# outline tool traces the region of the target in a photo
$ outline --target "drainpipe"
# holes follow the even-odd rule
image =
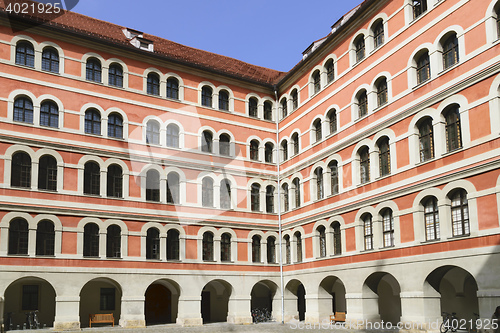
[[[279,150],[280,152],[279,131],[279,107],[278,94],[276,86],[274,88],[276,111],[275,117],[276,125],[276,130],[277,156],[276,160],[277,174],[277,192],[278,202],[277,206],[278,216],[279,238],[279,256],[280,278],[281,304],[281,323],[284,324],[284,278],[283,271],[282,238],[281,201],[281,192],[280,169],[280,157]]]

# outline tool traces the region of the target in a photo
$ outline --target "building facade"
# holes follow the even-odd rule
[[[185,46],[134,30],[69,12],[56,15],[18,13],[3,0],[0,13],[0,277],[0,317],[5,325],[23,325],[26,312],[38,310],[41,324],[60,329],[88,327],[90,313],[113,313],[117,324],[128,328],[159,323],[198,325],[208,322],[252,323],[252,310],[267,309],[277,321],[297,319],[317,324],[337,312],[345,312],[347,321],[416,323],[427,329],[446,312],[456,312],[460,319],[490,318],[500,299],[500,0],[366,0],[334,24],[328,36],[311,44],[295,68],[284,73]]]

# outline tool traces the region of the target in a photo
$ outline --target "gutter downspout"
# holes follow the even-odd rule
[[[278,199],[277,206],[278,216],[279,238],[279,256],[280,278],[281,306],[281,323],[284,324],[284,278],[283,271],[282,248],[282,231],[281,208],[281,192],[280,169],[280,157],[279,150],[280,152],[279,133],[279,111],[278,93],[275,85],[274,90],[276,104],[276,134],[277,156],[276,160],[277,174],[277,195]]]

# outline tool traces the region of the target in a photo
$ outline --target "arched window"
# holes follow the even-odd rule
[[[107,228],[106,247],[106,257],[109,258],[120,258],[121,256],[121,228],[117,225],[111,225]]]
[[[295,110],[298,108],[298,93],[297,89],[294,89],[291,93],[292,105],[292,109]]]
[[[160,79],[157,73],[149,73],[147,76],[147,93],[151,95],[157,95],[157,97],[160,93]]]
[[[315,142],[317,142],[321,141],[322,137],[322,124],[320,119],[316,119],[313,124],[314,131],[315,135]]]
[[[249,105],[248,103],[249,111],[249,116],[252,117],[257,118],[258,116],[258,101],[257,99],[252,97],[252,98],[249,99]]]
[[[334,222],[331,226],[333,230],[333,247],[334,253],[335,255],[339,255],[342,253],[341,236],[341,230],[340,225],[338,222]]]
[[[274,193],[275,189],[273,186],[269,185],[266,188],[266,213],[274,213]]]
[[[111,137],[121,139],[123,138],[123,119],[121,115],[117,113],[111,113],[108,118],[108,136]]]
[[[231,261],[231,235],[227,233],[223,233],[221,237],[220,245],[221,251],[220,256],[221,254],[221,261],[226,262]]]
[[[213,261],[214,259],[214,247],[213,234],[210,232],[206,232],[203,234],[202,247],[202,260],[205,261]]]
[[[88,161],[90,162],[85,163],[84,170],[84,194],[95,195],[100,195],[100,168],[98,164],[94,162]]]
[[[287,109],[287,105],[288,103],[286,98],[283,98],[280,103],[281,103],[282,113],[282,118],[285,118],[286,117],[288,113]]]
[[[319,201],[319,199],[323,199],[324,195],[323,170],[321,167],[315,168],[314,175],[316,179],[316,197]]]
[[[53,127],[56,128],[58,127],[59,119],[59,112],[58,107],[55,103],[48,101],[42,103],[40,109],[40,125],[45,126]]]
[[[39,162],[38,183],[38,189],[42,190],[57,191],[57,161],[53,156],[49,155],[45,155],[40,158]]]
[[[89,58],[86,63],[86,79],[89,81],[97,82],[101,83],[101,76],[102,72],[101,63],[97,58]]]
[[[149,120],[147,123],[146,130],[146,142],[149,144],[156,144],[156,145],[160,144],[160,125],[157,121],[153,120]]]
[[[373,229],[372,216],[369,214],[365,214],[362,219],[363,220],[364,238],[364,249],[367,250],[373,250]]]
[[[10,222],[9,227],[8,255],[28,255],[28,234],[29,233],[28,226],[28,222],[21,218],[16,218]]]
[[[412,0],[413,4],[413,18],[416,19],[427,11],[427,1],[425,0]]]
[[[174,229],[170,229],[167,233],[167,260],[178,260],[180,259],[179,252],[180,254],[179,247],[180,249],[179,235],[179,231]]]
[[[448,37],[442,44],[443,52],[442,57],[443,55],[443,68],[446,69],[450,67],[459,62],[459,57],[458,40],[456,34],[457,33],[454,33]]]
[[[20,97],[15,99],[14,105],[14,109],[13,120],[16,121],[23,122],[31,124],[33,123],[33,106],[32,102],[29,98],[25,97]]]
[[[34,67],[34,58],[35,58],[33,45],[31,43],[24,41],[22,41],[16,44],[16,64],[30,67]]]
[[[251,210],[255,212],[258,211],[260,211],[260,185],[256,183],[253,183],[251,186]]]
[[[222,179],[220,183],[220,205],[222,209],[231,209],[231,184],[229,180],[225,179]]]
[[[51,47],[46,47],[43,49],[42,56],[42,70],[51,72],[55,73],[59,73],[59,56],[58,52],[55,48]]]
[[[420,84],[430,79],[431,75],[430,68],[430,63],[428,51],[422,52],[416,61],[417,67],[417,84]]]
[[[373,29],[374,37],[374,44],[375,48],[377,48],[384,44],[384,28],[383,21],[381,20],[379,20],[375,25]]]
[[[424,209],[425,229],[426,239],[427,241],[434,240],[438,240],[440,237],[439,213],[438,211],[437,199],[434,197],[428,197],[423,203]]]
[[[167,135],[166,133],[167,137],[166,144],[167,142],[167,147],[174,148],[178,148],[180,147],[179,140],[179,127],[175,124],[169,124],[166,129]]]
[[[101,117],[100,113],[97,109],[91,108],[85,111],[85,120],[84,127],[85,133],[97,135],[101,135]]]
[[[359,152],[360,162],[360,177],[361,183],[366,183],[370,181],[370,165],[369,152],[368,147],[364,146],[366,147],[361,148]]]
[[[299,208],[300,206],[301,201],[300,196],[301,196],[300,191],[300,182],[299,178],[295,178],[292,182],[294,190],[295,200],[295,208]]]
[[[257,262],[261,262],[261,240],[260,236],[256,235],[255,234],[252,238],[252,262],[257,263]]]
[[[267,120],[271,121],[273,120],[272,113],[272,103],[268,101],[265,101],[264,104],[264,119]]]
[[[329,171],[330,169],[331,190],[331,194],[338,194],[339,192],[339,183],[338,166],[338,162],[336,161],[331,161],[328,165]]]
[[[450,197],[451,203],[451,208],[452,228],[454,237],[459,236],[470,235],[469,217],[468,206],[467,194],[465,190],[461,189],[453,192]]]
[[[421,162],[423,162],[434,158],[434,146],[433,133],[432,118],[426,118],[422,120],[418,126],[419,134],[420,159]]]
[[[292,144],[293,148],[293,156],[298,155],[299,151],[299,137],[297,133],[294,133],[291,137]]]
[[[267,262],[270,263],[275,263],[276,261],[276,251],[275,247],[276,245],[276,241],[274,237],[269,236],[267,239]]]
[[[11,169],[11,187],[20,187],[31,188],[31,157],[27,153],[21,152],[17,152],[12,156]]]
[[[368,113],[368,102],[366,90],[362,90],[358,95],[357,97],[358,109],[358,118],[360,118],[366,116]]]
[[[291,264],[291,246],[290,237],[287,235],[284,236],[285,244],[285,252],[286,264]]]
[[[387,104],[388,98],[388,94],[387,81],[385,77],[380,79],[379,79],[376,85],[377,89],[377,103],[378,107],[380,107],[386,104]]]
[[[157,228],[150,228],[147,230],[146,241],[146,259],[156,259],[156,260],[160,259],[160,234]]]
[[[333,82],[335,78],[334,69],[334,63],[332,59],[328,60],[325,66],[326,71],[327,75],[327,83],[329,83]]]
[[[312,77],[313,85],[313,94],[316,94],[320,92],[321,88],[321,78],[319,70],[317,70],[313,73]]]
[[[202,89],[201,94],[201,101],[203,106],[212,107],[212,88],[208,86],[204,86]]]
[[[118,87],[123,87],[123,69],[121,65],[116,63],[114,63],[109,66],[108,77],[108,81],[109,85],[115,86]]]
[[[55,236],[54,225],[51,221],[47,220],[42,220],[37,224],[36,237],[36,256],[53,256],[54,254]]]
[[[225,156],[230,156],[230,139],[229,135],[225,134],[221,134],[219,137],[219,154]]]
[[[337,131],[337,113],[335,109],[332,109],[328,112],[327,117],[329,125],[330,134],[336,133]]]
[[[379,168],[380,176],[384,176],[389,174],[391,173],[390,162],[390,153],[389,138],[387,137],[383,137],[378,141],[379,155]]]
[[[364,35],[361,35],[357,37],[354,43],[355,47],[356,57],[356,62],[359,62],[365,58],[365,44]]]
[[[159,202],[160,200],[160,175],[158,171],[152,169],[147,171],[146,176],[146,200],[149,201]]]
[[[446,125],[446,143],[447,151],[449,152],[462,147],[461,133],[461,129],[460,114],[458,105],[453,105],[445,110],[444,114]]]
[[[250,145],[250,159],[254,161],[258,161],[259,159],[259,142],[256,140],[251,140]]]
[[[268,163],[273,163],[273,155],[274,145],[271,143],[266,143],[265,146],[264,157],[265,155],[265,162]]]
[[[296,250],[297,256],[296,260],[298,263],[302,262],[302,240],[300,232],[296,232],[294,235],[296,243]]]
[[[287,140],[283,140],[281,144],[282,152],[283,161],[286,161],[288,158],[288,142]]]
[[[223,90],[222,90],[220,91],[219,92],[219,110],[229,111],[229,94],[227,91]]]
[[[317,229],[319,241],[319,256],[322,257],[326,257],[326,230],[324,226],[319,226]]]
[[[167,203],[178,204],[180,203],[180,182],[179,175],[175,172],[170,172],[167,176]]]
[[[283,209],[285,212],[289,211],[289,188],[288,184],[284,183],[282,187],[283,193],[283,200],[284,206],[283,204]]]
[[[202,139],[201,145],[202,143],[202,152],[205,152],[212,153],[213,140],[213,136],[211,132],[206,130],[207,131],[203,131],[201,141]]]
[[[166,93],[167,98],[178,99],[179,99],[179,83],[178,79],[174,77],[171,77],[167,79],[167,95]]]
[[[390,247],[394,246],[394,229],[393,214],[391,209],[387,208],[381,214],[382,218],[383,230],[383,246],[386,247]]]
[[[85,257],[99,257],[99,227],[94,223],[89,223],[84,226],[84,233],[83,256]]]
[[[205,207],[213,207],[214,205],[214,195],[213,180],[209,177],[205,177],[202,181],[202,206]]]
[[[123,194],[123,174],[122,169],[118,164],[113,164],[108,166],[107,173],[107,196],[110,197],[121,198]]]

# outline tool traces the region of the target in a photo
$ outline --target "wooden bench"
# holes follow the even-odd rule
[[[335,312],[335,314],[334,315],[330,315],[330,322],[345,322],[346,317],[346,313],[344,312]]]
[[[114,318],[113,313],[110,313],[106,314],[89,314],[89,327],[92,327],[92,323],[96,324],[97,323],[111,323],[113,326],[114,328]]]

